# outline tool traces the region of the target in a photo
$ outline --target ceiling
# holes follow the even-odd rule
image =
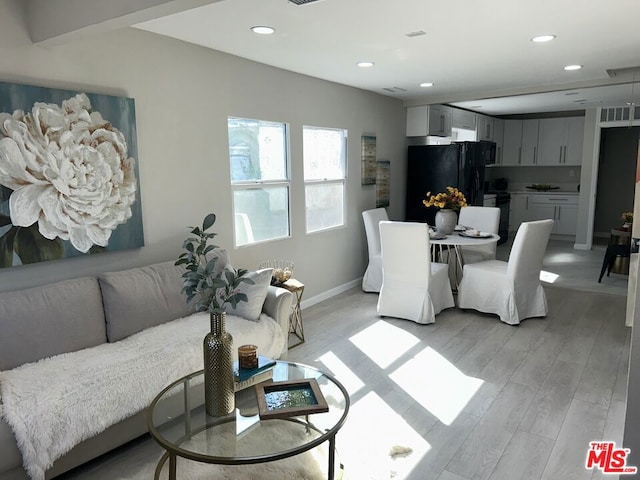
[[[133,25],[138,28],[299,73],[367,90],[403,100],[406,105],[448,103],[487,114],[498,115],[583,109],[598,106],[620,106],[631,100],[640,104],[640,85],[632,86],[633,81],[640,81],[640,56],[640,29],[637,22],[640,11],[639,0],[538,0],[534,1],[516,0],[319,0],[298,6],[288,0],[224,0]],[[271,35],[256,35],[249,28],[256,25],[269,25],[277,30]],[[541,34],[557,35],[554,41],[534,44],[530,38]],[[607,75],[607,69],[631,69],[614,77]],[[583,69],[565,72],[563,66],[580,63]],[[356,67],[358,61],[370,61],[376,64],[368,68]],[[434,82],[431,88],[419,87],[421,82]]]

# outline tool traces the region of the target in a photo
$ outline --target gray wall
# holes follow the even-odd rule
[[[0,292],[65,278],[177,258],[188,225],[198,224],[206,213],[212,211],[218,215],[216,226],[218,244],[230,249],[233,262],[239,266],[255,269],[262,260],[285,258],[295,262],[294,275],[306,285],[305,298],[309,299],[343,287],[362,276],[367,262],[366,240],[360,211],[375,207],[375,186],[360,186],[360,136],[365,133],[377,135],[377,158],[391,160],[391,218],[402,218],[404,209],[405,143],[405,110],[401,102],[391,98],[270,67],[131,28],[90,37],[58,46],[34,46],[29,39],[17,1],[0,0],[0,80],[132,97],[136,103],[138,143],[143,219],[146,246],[142,249],[4,269],[0,270]],[[292,238],[233,250],[232,219],[226,122],[229,115],[288,122],[291,130],[292,186]],[[305,234],[301,130],[303,125],[347,128],[348,136],[347,227],[311,235]]]
[[[609,235],[611,229],[621,225],[622,221],[620,217],[623,212],[633,211],[635,182],[634,182],[638,150],[638,140],[640,132],[640,127],[601,128],[600,156],[598,172],[594,230],[595,235],[602,234]]]

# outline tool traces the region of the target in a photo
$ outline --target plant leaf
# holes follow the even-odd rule
[[[19,227],[13,227],[0,238],[0,267],[11,267],[13,264],[13,260],[14,242],[15,236]]]
[[[216,220],[216,216],[214,213],[210,213],[204,218],[202,228],[203,232],[210,228],[215,222]]]
[[[52,240],[47,239],[41,235],[38,229],[37,222],[29,227],[20,227],[18,231],[14,242],[15,250],[23,264],[34,263],[49,260],[53,260],[62,258],[64,253],[63,241],[59,238]]]

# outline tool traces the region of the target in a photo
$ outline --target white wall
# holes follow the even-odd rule
[[[54,280],[177,258],[187,226],[199,223],[205,214],[212,211],[219,215],[214,231],[218,232],[217,243],[231,250],[232,261],[239,266],[255,269],[262,260],[285,258],[295,261],[295,276],[306,284],[305,298],[313,297],[361,277],[367,262],[366,242],[360,212],[375,207],[375,186],[360,186],[360,136],[365,133],[377,135],[378,159],[391,160],[391,218],[402,218],[404,209],[405,143],[405,111],[401,102],[387,97],[266,66],[221,53],[129,28],[58,46],[34,46],[30,42],[17,1],[0,0],[0,80],[133,97],[136,103],[138,143],[143,219],[146,247],[138,250],[65,260],[0,270],[0,291],[17,289]],[[292,238],[236,250],[232,248],[232,220],[226,121],[229,115],[288,122],[291,128],[292,175]],[[302,124],[345,128],[349,131],[348,196],[347,227],[314,235],[305,235],[301,132]]]

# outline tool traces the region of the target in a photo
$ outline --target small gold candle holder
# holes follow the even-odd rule
[[[247,369],[256,368],[258,367],[257,346],[255,345],[243,345],[238,348],[238,353],[239,367]]]

